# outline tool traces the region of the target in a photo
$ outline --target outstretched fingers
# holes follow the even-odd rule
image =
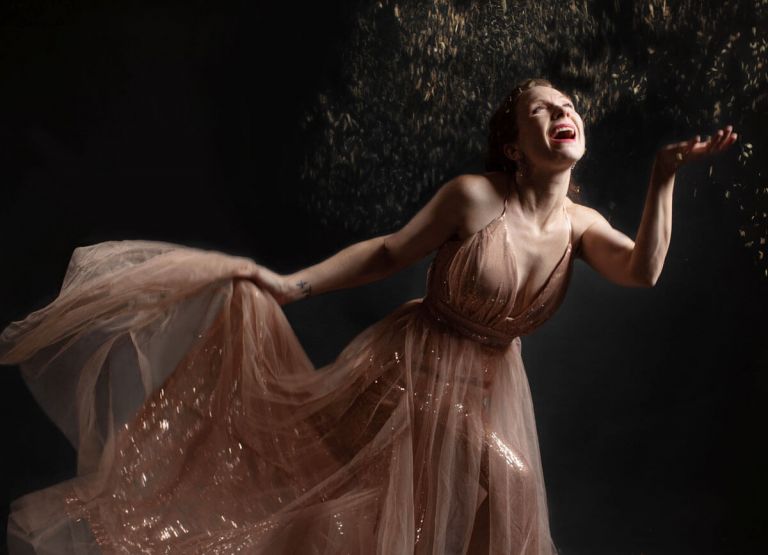
[[[720,145],[720,150],[724,150],[733,144],[739,136],[733,132],[733,127],[729,125],[726,129],[726,132]]]
[[[703,142],[699,134],[686,141],[669,144],[659,151],[657,160],[663,168],[674,171],[682,165],[699,160],[726,150],[737,140],[738,136],[733,130],[733,126],[729,125],[717,131],[715,135],[708,137]]]
[[[707,138],[703,143],[698,136],[687,144],[691,145],[689,150],[685,151],[685,154],[692,154],[697,158],[702,155],[708,155],[720,153],[732,145],[739,136],[733,132],[733,127],[730,125],[717,131],[715,135]]]
[[[733,132],[733,126],[729,125],[725,128],[718,131],[714,138],[710,141],[709,152],[714,153],[721,152],[733,144],[737,138],[737,134]]]

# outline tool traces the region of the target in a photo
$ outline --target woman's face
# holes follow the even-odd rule
[[[585,154],[585,138],[583,121],[575,109],[571,99],[556,89],[545,86],[537,86],[523,92],[517,102],[516,113],[519,132],[517,140],[512,146],[516,148],[530,167],[557,170],[569,168]]]

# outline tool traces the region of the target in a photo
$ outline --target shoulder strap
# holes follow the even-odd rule
[[[510,180],[508,176],[505,182],[505,194],[503,204],[503,210],[500,216],[500,217],[503,216],[506,212],[508,201],[511,191],[511,187],[510,182],[513,180]]]
[[[567,220],[569,228],[569,242],[572,246],[573,242],[573,229],[570,217],[566,208],[565,204],[564,202],[563,207],[564,211],[566,220]]]

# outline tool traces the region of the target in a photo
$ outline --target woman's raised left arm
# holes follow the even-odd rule
[[[689,141],[667,145],[658,152],[654,162],[643,212],[635,242],[614,228],[596,211],[587,209],[593,218],[581,236],[581,254],[587,263],[612,282],[627,286],[648,287],[655,285],[661,272],[671,239],[672,219],[672,199],[676,171],[683,164],[692,162],[725,150],[735,142],[737,135],[729,125],[705,142],[698,135]]]

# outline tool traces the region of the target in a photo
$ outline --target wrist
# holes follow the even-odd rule
[[[651,178],[651,182],[656,185],[671,184],[674,180],[677,168],[677,164],[666,158],[659,155],[657,155],[654,161]]]
[[[293,302],[308,297],[312,294],[312,288],[310,283],[299,274],[291,274],[282,277],[281,283],[282,287],[282,293],[287,302]]]

